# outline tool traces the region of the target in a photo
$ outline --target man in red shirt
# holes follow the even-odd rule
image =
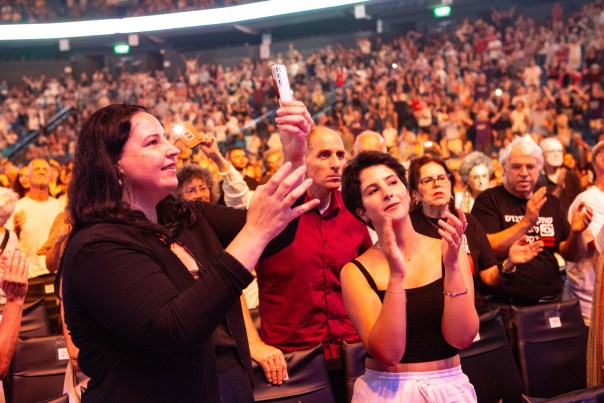
[[[316,198],[320,200],[319,206],[301,217],[295,239],[292,244],[278,253],[260,261],[256,271],[259,288],[261,327],[260,340],[249,337],[252,358],[262,366],[269,381],[278,384],[288,376],[282,353],[312,348],[322,343],[329,368],[339,362],[340,346],[343,340],[351,342],[360,340],[345,311],[340,287],[340,273],[342,266],[367,250],[372,244],[367,227],[348,212],[343,203],[340,191],[341,177],[345,162],[345,150],[339,133],[325,127],[317,127],[310,133],[305,158],[307,177],[314,180],[306,195],[307,199]]]

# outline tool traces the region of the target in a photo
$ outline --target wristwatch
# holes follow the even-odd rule
[[[508,263],[508,259],[505,259],[502,263],[497,265],[499,273],[502,277],[508,279],[513,278],[516,271],[517,270],[516,265],[512,265],[511,268],[507,267]]]

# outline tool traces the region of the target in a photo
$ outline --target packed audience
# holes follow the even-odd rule
[[[65,205],[66,190],[73,167],[72,159],[81,125],[100,108],[116,103],[145,105],[166,131],[178,151],[179,193],[239,207],[248,207],[254,187],[268,182],[283,163],[284,153],[275,121],[276,95],[270,77],[270,63],[286,64],[294,97],[305,104],[319,129],[311,132],[305,161],[323,211],[333,215],[332,196],[341,183],[322,183],[320,156],[312,156],[313,149],[326,149],[339,161],[336,175],[341,176],[345,161],[364,150],[387,151],[393,159],[409,167],[410,206],[418,207],[414,218],[424,223],[423,234],[433,238],[445,237],[439,223],[445,215],[460,229],[468,227],[464,217],[452,218],[456,207],[485,219],[467,250],[487,248],[491,251],[479,262],[477,256],[471,266],[485,273],[474,277],[479,296],[485,285],[495,287],[516,274],[517,266],[556,262],[541,297],[559,296],[558,262],[578,260],[584,252],[580,235],[588,229],[595,238],[601,217],[583,202],[573,202],[581,192],[593,187],[604,167],[603,146],[591,147],[604,138],[604,97],[601,66],[604,62],[604,5],[598,1],[584,5],[579,12],[566,16],[560,4],[554,5],[548,20],[538,22],[511,9],[494,11],[491,17],[418,32],[406,32],[389,42],[378,35],[358,38],[356,47],[329,45],[304,56],[293,44],[270,60],[244,59],[233,67],[207,63],[198,57],[183,56],[186,68],[170,80],[162,71],[95,72],[77,77],[67,74],[60,77],[27,76],[17,85],[0,84],[0,148],[7,149],[33,131],[41,131],[37,142],[28,146],[24,159],[29,165],[3,159],[0,180],[2,187],[12,187],[21,197],[44,194],[49,221],[39,225],[48,234],[54,217]],[[268,380],[278,384],[288,377],[283,366],[271,377],[284,352],[296,350],[288,340],[269,340],[271,327],[264,322],[261,346],[250,345],[250,356],[262,365]],[[542,207],[564,221],[555,223],[558,238],[549,245],[536,241],[530,248],[520,241],[539,220]],[[46,239],[33,239],[31,221],[14,214],[7,227],[32,240],[27,255],[35,258]],[[520,295],[503,288],[492,301],[504,304],[534,304],[531,295]],[[263,261],[257,267],[259,280],[270,267],[272,258],[291,262],[294,248],[309,250],[308,245],[296,245]],[[496,226],[497,202],[506,201],[510,210],[518,210],[518,222]],[[75,112],[52,132],[45,132],[46,121],[67,105]],[[203,145],[191,150],[178,135],[183,129],[205,134]],[[369,257],[377,253],[368,238],[376,234],[365,234],[352,258],[369,249]],[[442,293],[470,307],[460,284],[454,292]],[[469,343],[471,334],[447,336],[461,348]],[[516,177],[528,172],[534,182],[529,189]],[[339,356],[338,346],[324,345],[326,357]],[[320,225],[305,216],[300,225],[310,230]],[[451,242],[451,263],[460,252],[460,243]],[[504,178],[512,196],[498,197]],[[457,355],[455,347],[442,355],[444,360]],[[433,189],[446,184],[446,192],[435,196]],[[582,305],[587,324],[591,303]],[[392,224],[379,221],[380,232]],[[440,241],[421,241],[439,248]],[[366,217],[368,226],[380,216]],[[487,304],[480,296],[475,302],[476,306]],[[417,252],[419,244],[408,250],[410,256]],[[392,249],[394,234],[385,240]],[[327,143],[329,147],[315,147],[314,142]],[[161,10],[145,9],[136,12],[150,13]],[[546,197],[546,189],[558,199]],[[404,295],[403,289],[389,292]]]
[[[291,44],[288,51],[275,55],[274,60],[288,66],[295,96],[307,104],[319,123],[340,131],[349,152],[355,135],[369,128],[382,134],[390,151],[401,161],[430,150],[453,162],[476,149],[492,157],[517,134],[531,133],[536,139],[556,135],[565,147],[567,167],[578,172],[587,185],[594,174],[589,168],[589,144],[594,144],[601,133],[604,98],[601,86],[604,40],[602,33],[602,5],[596,2],[584,6],[580,12],[564,18],[560,5],[554,6],[549,20],[541,24],[517,14],[515,20],[498,18],[462,21],[459,25],[423,33],[409,32],[387,43],[379,37],[359,38],[357,47],[328,46],[304,56]],[[254,121],[274,109],[275,97],[268,68],[270,61],[245,59],[233,67],[204,63],[199,57],[184,57],[186,69],[170,80],[161,72],[122,72],[118,74],[101,71],[76,77],[66,74],[60,77],[24,76],[21,84],[0,83],[2,110],[0,117],[0,147],[7,149],[30,131],[42,130],[38,143],[29,147],[27,161],[39,156],[65,163],[73,152],[78,124],[98,108],[114,102],[126,102],[152,106],[152,111],[168,129],[178,123],[192,123],[199,131],[214,134],[223,151],[234,146],[246,147],[257,180],[265,173],[270,153],[279,147],[270,118]],[[77,113],[51,133],[44,134],[45,122],[61,108],[70,104]],[[501,177],[496,163],[494,178]],[[203,156],[197,153],[191,157],[203,160]]]
[[[28,0],[17,2],[5,0],[0,3],[0,23],[37,23],[115,18],[129,17],[206,9],[231,6],[253,2],[256,0],[169,0],[157,1],[149,0],[124,3],[116,0]]]

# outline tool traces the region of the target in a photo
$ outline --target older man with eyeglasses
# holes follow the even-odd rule
[[[538,182],[538,187],[543,186],[547,186],[547,192],[552,194],[559,199],[565,212],[568,212],[569,207],[578,194],[582,192],[581,181],[577,174],[563,166],[564,158],[564,147],[560,141],[554,137],[550,137],[542,140],[539,144],[543,152],[544,158],[544,166]]]
[[[564,211],[558,199],[547,193],[545,187],[535,188],[543,165],[543,151],[529,136],[516,138],[507,146],[500,158],[504,173],[504,184],[485,191],[478,196],[471,212],[483,225],[488,237],[490,244],[501,263],[499,272],[484,281],[492,291],[493,302],[505,305],[516,305],[525,306],[560,301],[563,283],[559,265],[554,253],[559,252],[566,260],[573,260],[582,255],[586,247],[581,235],[591,222],[593,212],[591,208],[583,204],[577,209],[570,222],[565,219]],[[511,265],[507,259],[510,245],[519,240],[524,243],[543,242],[542,249],[535,257],[524,264]]]

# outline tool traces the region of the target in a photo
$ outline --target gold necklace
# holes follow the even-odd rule
[[[441,229],[441,227],[433,222],[431,218],[426,215],[422,213],[422,214],[429,224],[434,227],[437,231]],[[438,220],[441,220],[442,218],[443,217],[439,217]]]
[[[409,262],[417,253],[419,249],[419,240],[418,238],[418,243],[415,249],[411,255],[411,256],[407,258],[408,257],[403,256],[404,260],[407,262]],[[379,239],[374,245],[376,249],[382,251],[381,241]]]

